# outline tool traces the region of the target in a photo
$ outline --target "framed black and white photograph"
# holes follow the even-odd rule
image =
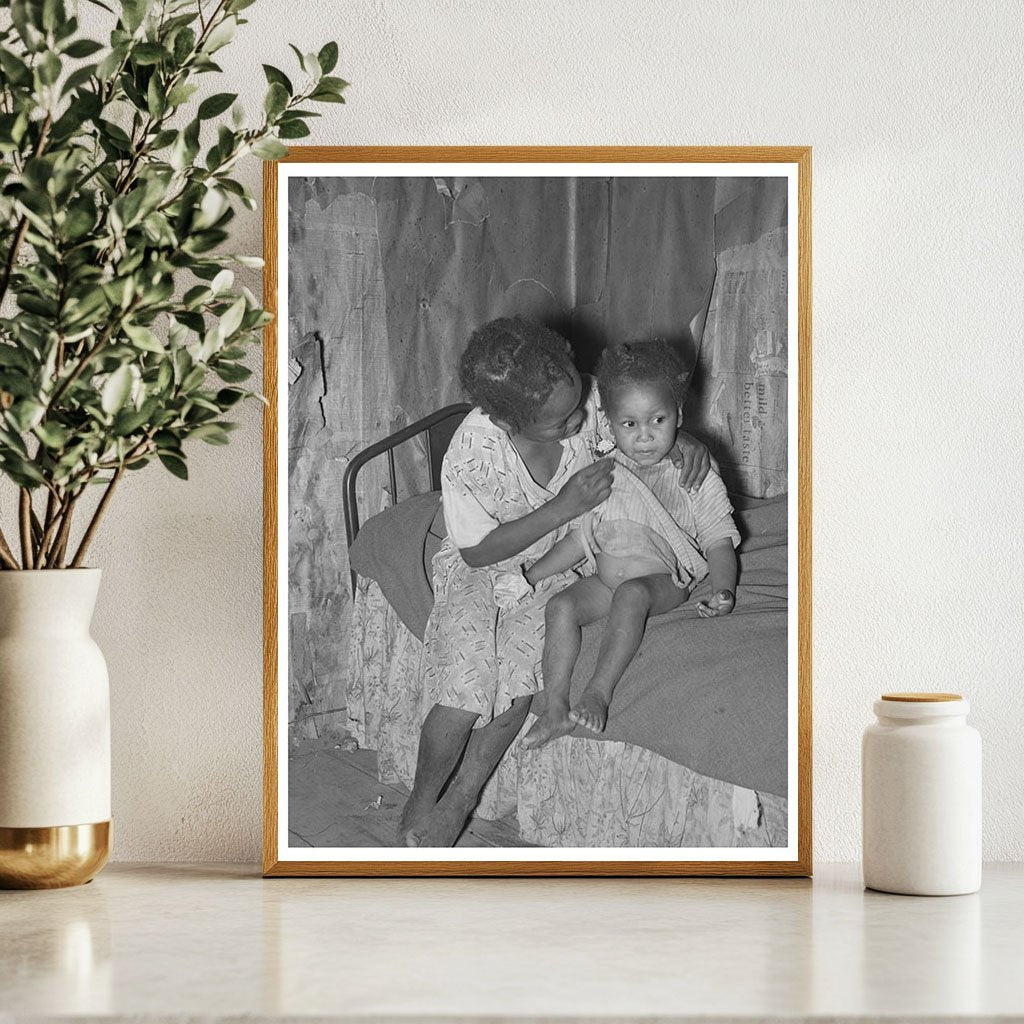
[[[275,312],[265,350],[265,875],[810,875],[810,645],[810,150],[806,148],[294,148],[265,172],[265,306]]]

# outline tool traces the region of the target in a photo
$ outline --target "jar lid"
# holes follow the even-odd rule
[[[882,696],[880,700],[874,702],[874,711],[877,716],[889,719],[931,719],[958,716],[966,716],[969,712],[969,703],[959,695],[948,693],[890,693]]]
[[[886,693],[881,695],[881,700],[885,701],[923,703],[954,701],[959,701],[963,699],[960,694],[937,692],[908,692],[900,693]]]

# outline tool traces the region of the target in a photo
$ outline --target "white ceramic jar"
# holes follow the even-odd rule
[[[863,848],[863,881],[868,888],[912,895],[957,895],[978,891],[981,883],[981,743],[979,733],[965,722],[970,705],[957,694],[929,693],[886,693],[873,707],[878,720],[864,731],[862,750]]]

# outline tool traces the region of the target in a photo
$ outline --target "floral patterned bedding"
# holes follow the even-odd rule
[[[747,789],[701,775],[636,744],[566,736],[537,751],[525,751],[514,741],[483,793],[477,813],[494,820],[515,811],[524,840],[548,847],[777,847],[787,845],[787,802],[783,797]],[[348,730],[361,746],[377,750],[380,781],[410,785],[414,776],[419,728],[426,710],[419,685],[420,641],[407,629],[374,581],[359,577],[349,637]]]

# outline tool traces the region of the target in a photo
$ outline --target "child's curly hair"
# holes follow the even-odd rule
[[[521,317],[497,319],[484,324],[472,334],[460,360],[460,380],[469,397],[487,413],[509,424],[514,431],[520,429],[534,418],[557,384],[571,375],[574,364],[567,340],[541,323]]]
[[[689,371],[686,361],[676,346],[662,338],[648,341],[637,341],[608,346],[603,352],[596,375],[602,403],[607,406],[615,389],[624,385],[660,385],[668,388],[675,403],[681,405],[686,394]]]

